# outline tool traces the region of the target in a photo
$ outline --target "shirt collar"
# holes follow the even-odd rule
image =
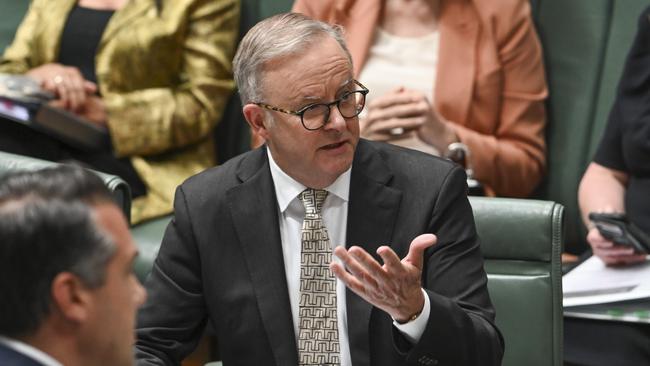
[[[45,366],[63,366],[62,364],[52,357],[44,352],[26,343],[13,339],[2,336],[0,336],[0,343],[5,345],[13,350],[30,358],[40,363]]]
[[[308,187],[297,181],[284,172],[275,162],[269,149],[267,147],[267,152],[276,195],[280,211],[284,212],[292,201],[304,190]],[[351,167],[342,174],[329,186],[324,188],[330,193],[347,202],[349,198],[349,194],[351,173]]]

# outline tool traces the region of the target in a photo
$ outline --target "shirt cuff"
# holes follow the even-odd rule
[[[418,317],[413,321],[401,324],[393,319],[393,324],[402,334],[407,340],[413,344],[416,344],[420,339],[427,325],[430,314],[430,300],[426,292],[422,288],[421,290],[424,296],[424,305],[422,311]]]

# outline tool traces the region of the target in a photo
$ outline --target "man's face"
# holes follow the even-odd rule
[[[304,128],[298,116],[272,111],[273,121],[265,120],[261,134],[266,140],[274,159],[281,169],[298,181],[312,188],[322,188],[329,185],[351,166],[355,149],[359,138],[359,126],[357,117],[347,119],[342,117],[337,107],[332,106],[329,119],[323,128],[311,132]],[[331,102],[339,98],[344,93],[355,89],[351,66],[345,53],[334,39],[328,36],[324,36],[299,54],[270,61],[264,66],[263,93],[266,99],[265,103],[291,110],[298,110],[310,104]]]
[[[132,239],[126,222],[120,210],[114,204],[101,204],[94,207],[95,219],[102,229],[111,236],[117,246],[115,254],[111,259],[106,268],[105,283],[93,291],[93,308],[84,330],[86,345],[85,349],[92,354],[89,359],[96,359],[95,365],[113,365],[117,366],[133,364],[133,353],[135,318],[137,308],[145,301],[146,293],[133,272],[133,262],[138,253]]]

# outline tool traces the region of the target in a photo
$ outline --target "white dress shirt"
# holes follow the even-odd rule
[[[299,308],[301,253],[301,237],[302,225],[305,214],[305,208],[297,196],[307,187],[287,175],[275,162],[269,150],[267,150],[271,172],[278,204],[278,212],[283,255],[295,335],[299,335]],[[332,250],[337,246],[345,246],[351,171],[351,168],[338,177],[335,182],[326,188],[328,195],[323,204],[322,211],[323,221],[329,235]],[[352,366],[348,337],[345,284],[337,278],[337,307],[341,366]],[[420,316],[414,321],[404,324],[393,323],[404,335],[407,339],[414,343],[419,340],[426,326],[429,316],[430,306],[428,297],[425,292],[425,306]]]
[[[15,351],[24,355],[40,363],[44,366],[63,366],[62,364],[47,354],[40,350],[32,346],[20,341],[1,336],[0,337],[0,343]]]

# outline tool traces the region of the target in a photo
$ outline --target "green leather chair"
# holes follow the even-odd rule
[[[0,177],[12,171],[30,171],[37,170],[53,166],[56,163],[8,153],[0,151]],[[130,189],[127,183],[117,176],[97,172],[113,195],[116,204],[121,208],[128,219],[130,215],[131,201],[131,196]]]
[[[561,265],[560,256],[562,251],[564,206],[553,202],[521,199],[470,197],[484,258],[490,295],[496,310],[496,322],[504,337],[506,347],[502,366],[562,366],[563,326],[561,276]]]
[[[170,218],[167,218],[135,226],[131,228],[131,232],[138,247],[140,253],[134,265],[137,276],[143,282],[150,271],[162,240],[163,232]],[[37,170],[56,165],[58,163],[23,156],[0,152],[0,177],[9,172],[23,170]],[[127,183],[119,177],[113,175],[97,172],[113,195],[115,202],[123,211],[128,220],[131,206],[131,196],[130,189]]]

